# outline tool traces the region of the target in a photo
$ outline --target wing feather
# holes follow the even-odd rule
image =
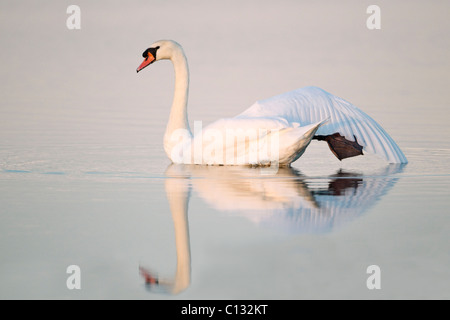
[[[407,163],[407,159],[399,147],[384,129],[372,118],[364,112],[352,104],[345,100],[327,92],[317,87],[305,87],[266,99],[258,101],[236,118],[274,117],[286,119],[289,123],[298,122],[302,126],[309,125],[323,120],[329,117],[329,121],[318,129],[316,135],[330,135],[336,133],[340,134],[350,141],[355,141],[355,136],[364,151],[375,154],[391,163]]]

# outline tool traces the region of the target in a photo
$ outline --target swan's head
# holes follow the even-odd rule
[[[182,48],[177,42],[170,40],[161,40],[154,43],[148,48],[144,51],[142,55],[145,59],[139,66],[136,71],[138,72],[154,62],[160,60],[168,59],[172,59],[173,55],[177,52],[182,52]]]

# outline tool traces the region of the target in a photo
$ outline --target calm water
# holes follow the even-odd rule
[[[111,3],[108,13],[101,6],[82,2],[82,30],[70,31],[65,27],[66,7],[48,2],[41,6],[1,3],[2,61],[2,92],[0,103],[0,299],[312,299],[341,298],[385,299],[450,298],[449,216],[450,197],[449,82],[447,2],[437,2],[433,8],[412,1],[408,13],[399,5],[381,2],[383,25],[377,34],[365,28],[366,5],[352,0],[341,6],[326,2],[320,5],[302,4],[296,1],[265,2],[256,17],[252,4],[208,5],[196,2],[192,8],[181,3],[152,5],[133,0],[127,7]],[[171,166],[163,152],[162,139],[172,95],[173,79],[170,63],[158,63],[136,76],[135,69],[141,61],[141,52],[153,41],[167,36],[184,44],[191,66],[190,120],[209,121],[238,113],[257,100],[305,85],[317,85],[356,104],[380,122],[399,144],[410,162],[406,166],[389,165],[369,155],[339,162],[323,143],[315,141],[291,169],[281,169],[275,174],[256,168]],[[69,265],[79,265],[81,272],[81,290],[69,290],[66,285]],[[369,290],[366,285],[370,264],[381,268],[381,290]],[[144,28],[147,17],[153,16],[151,29]],[[33,48],[35,62],[30,62],[27,48]]]

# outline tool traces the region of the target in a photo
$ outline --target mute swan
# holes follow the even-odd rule
[[[177,42],[170,40],[162,40],[154,43],[142,54],[145,59],[137,69],[137,73],[155,61],[167,59],[173,62],[175,73],[175,92],[164,139],[164,148],[167,155],[173,163],[217,165],[271,165],[288,166],[302,155],[312,139],[327,141],[329,148],[339,160],[363,154],[363,150],[377,155],[391,163],[407,163],[407,159],[394,141],[378,123],[354,105],[317,87],[306,87],[258,101],[242,113],[233,118],[221,119],[209,125],[193,137],[189,126],[187,112],[187,107],[189,84],[189,73],[187,60],[182,48]]]

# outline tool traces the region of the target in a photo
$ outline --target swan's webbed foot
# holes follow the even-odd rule
[[[355,141],[351,141],[342,136],[338,133],[335,133],[331,135],[316,135],[313,139],[321,141],[326,141],[329,147],[332,152],[339,160],[343,160],[343,159],[360,155],[364,155],[362,151],[363,147],[358,143],[356,136],[354,136]]]

